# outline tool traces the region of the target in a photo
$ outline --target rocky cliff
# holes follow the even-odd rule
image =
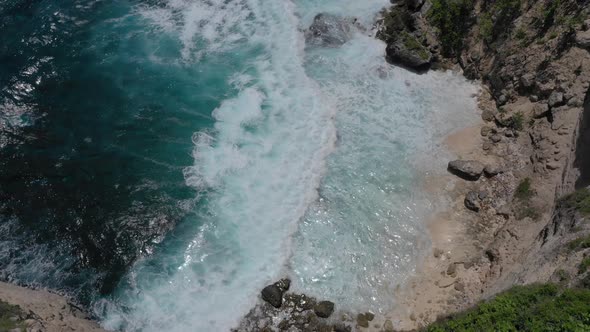
[[[405,312],[415,316],[405,327],[414,328],[424,325],[449,312],[458,311],[514,285],[538,282],[554,282],[573,287],[586,284],[589,278],[590,228],[586,206],[590,202],[587,187],[590,182],[590,1],[585,0],[548,0],[544,1],[510,0],[444,0],[420,1],[397,1],[379,23],[379,37],[387,43],[387,58],[392,62],[420,71],[429,68],[451,68],[462,71],[467,78],[480,80],[485,88],[480,97],[482,124],[477,132],[477,150],[459,158],[479,163],[482,174],[485,164],[493,165],[497,172],[466,182],[459,187],[460,205],[455,206],[466,229],[465,253],[451,257],[445,262],[438,257],[431,259],[455,288],[451,292],[434,287],[429,295],[415,295],[415,301],[409,302]],[[450,299],[442,306],[428,305],[423,297],[432,296],[432,292],[439,292]],[[452,171],[456,162],[448,165]]]

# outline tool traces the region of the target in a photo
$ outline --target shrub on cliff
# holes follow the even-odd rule
[[[557,285],[549,284],[538,284],[526,286],[516,286],[505,292],[501,293],[491,300],[482,302],[474,308],[439,321],[426,328],[425,331],[432,332],[442,332],[451,331],[456,332],[479,331],[590,331],[590,289],[560,289]]]
[[[428,14],[429,22],[438,29],[438,36],[442,46],[444,55],[457,55],[463,46],[463,42],[468,30],[474,5],[473,0],[433,0],[431,9]]]
[[[583,215],[590,215],[590,190],[587,188],[582,188],[562,198],[561,201],[568,206],[576,209]]]

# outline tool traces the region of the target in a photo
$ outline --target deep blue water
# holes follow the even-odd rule
[[[187,217],[196,201],[196,192],[185,184],[182,170],[193,163],[191,137],[195,131],[212,126],[211,112],[229,92],[224,74],[237,70],[231,59],[204,61],[199,64],[182,62],[180,55],[181,43],[147,24],[130,9],[143,3],[123,1],[6,1],[0,2],[0,210],[5,230],[0,233],[0,240],[5,244],[0,255],[2,278],[84,293],[83,300],[96,290],[109,293],[121,275],[138,256],[147,252],[167,231]],[[52,252],[44,264],[28,264],[32,257],[40,254],[39,250]]]

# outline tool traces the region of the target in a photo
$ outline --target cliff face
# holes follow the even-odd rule
[[[457,292],[453,293],[451,304],[436,314],[437,308],[410,308],[417,314],[424,314],[424,320],[408,327],[416,327],[433,320],[438,315],[461,309],[514,285],[549,281],[571,286],[583,284],[589,277],[589,272],[581,268],[590,253],[589,226],[588,214],[580,211],[590,200],[587,190],[580,190],[590,184],[590,0],[428,0],[424,1],[398,1],[382,16],[378,36],[388,44],[387,55],[389,61],[417,70],[423,69],[425,65],[416,66],[404,52],[415,51],[417,56],[427,50],[428,67],[461,69],[467,78],[481,80],[484,87],[480,100],[482,112],[481,141],[478,153],[482,161],[493,160],[499,164],[500,174],[465,185],[465,206],[479,206],[475,213],[462,211],[471,221],[470,241],[476,242],[470,254],[449,265]],[[416,41],[420,46],[408,47]],[[402,53],[399,45],[407,45]],[[432,264],[444,265],[439,260]]]

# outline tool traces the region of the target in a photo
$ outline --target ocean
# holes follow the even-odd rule
[[[229,331],[253,306],[262,287],[286,275],[293,280],[293,289],[336,302],[339,309],[387,312],[396,302],[394,291],[411,276],[430,245],[425,220],[442,205],[438,197],[430,197],[422,184],[425,177],[443,173],[450,155],[443,146],[444,136],[476,121],[476,85],[451,72],[431,72],[419,75],[385,62],[385,44],[374,38],[374,24],[379,13],[390,1],[246,0],[4,1],[0,4],[0,279],[62,292],[84,305],[106,328],[130,331]],[[312,42],[304,33],[320,12],[348,26],[337,43]]]

